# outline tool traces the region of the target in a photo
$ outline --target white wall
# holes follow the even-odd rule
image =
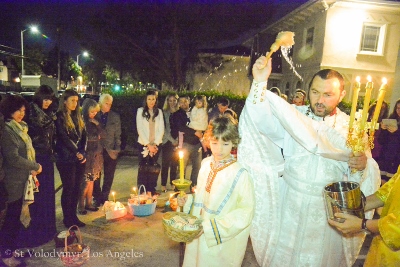
[[[250,81],[247,76],[248,72],[248,67],[250,63],[250,56],[228,56],[224,55],[223,57],[225,62],[221,66],[217,68],[214,73],[210,74],[196,74],[193,78],[193,91],[205,91],[214,90],[218,92],[230,92],[234,94],[244,96],[248,94],[250,87]]]
[[[8,70],[7,66],[4,66],[4,64],[1,60],[0,63],[0,80],[4,81],[8,81]]]

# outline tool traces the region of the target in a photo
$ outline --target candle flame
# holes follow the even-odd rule
[[[113,197],[115,194],[114,190],[112,193]]]
[[[170,198],[172,198],[173,194],[170,194]]]
[[[133,187],[133,191],[136,191],[136,187]]]
[[[183,151],[179,151],[179,158],[182,159],[183,157]]]
[[[367,77],[368,82],[371,82],[372,80],[371,76],[369,74]]]
[[[387,80],[384,76],[382,79],[382,82],[384,85],[387,84]]]
[[[356,78],[356,82],[360,83],[361,78],[359,77],[361,76],[357,76]]]

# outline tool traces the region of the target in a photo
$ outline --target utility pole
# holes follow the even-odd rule
[[[61,73],[60,54],[60,33],[61,27],[59,24],[57,27],[57,53],[58,61],[57,65],[58,69],[57,82],[57,91],[61,90],[60,89],[61,77]],[[58,92],[57,93],[58,95]]]

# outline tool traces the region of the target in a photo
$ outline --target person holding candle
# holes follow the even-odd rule
[[[57,118],[55,122],[56,128],[56,143],[55,147],[56,157],[56,165],[59,172],[63,187],[61,198],[61,204],[64,218],[63,221],[65,227],[69,228],[74,225],[84,228],[85,224],[77,218],[77,206],[80,193],[80,186],[83,180],[86,160],[85,155],[85,151],[87,142],[85,125],[78,106],[79,100],[79,96],[77,92],[71,89],[66,89],[61,97],[58,110],[56,114]]]
[[[229,266],[241,266],[248,241],[255,203],[253,183],[247,171],[230,153],[233,147],[237,146],[240,140],[237,125],[232,119],[223,115],[212,120],[204,136],[205,142],[211,148],[212,156],[206,158],[202,161],[197,184],[196,193],[188,195],[187,198],[178,197],[179,206],[184,205],[184,212],[194,215],[202,220],[203,230],[197,238],[186,244],[183,266],[187,267]]]
[[[142,148],[142,152],[139,156],[139,166],[137,182],[139,188],[142,183],[145,187],[147,192],[156,193],[157,180],[159,172],[155,173],[146,173],[144,168],[139,167],[147,165],[152,166],[156,165],[159,155],[159,151],[158,147],[162,143],[162,139],[164,134],[164,121],[161,109],[157,108],[158,99],[157,92],[154,90],[147,91],[143,106],[139,108],[137,112],[136,123],[138,134],[138,142]]]
[[[383,183],[389,180],[393,176],[396,171],[397,167],[400,163],[400,129],[399,131],[400,123],[400,98],[395,103],[393,111],[388,118],[396,120],[397,124],[395,125],[386,125],[385,123],[381,123],[381,132],[378,139],[379,142],[382,146],[381,157],[379,161],[379,164],[381,172],[381,176]]]
[[[318,71],[312,78],[309,85],[308,98],[310,105],[300,106],[291,105],[266,89],[268,78],[271,72],[271,60],[261,56],[253,66],[253,82],[239,121],[239,129],[242,139],[238,149],[238,160],[249,172],[254,182],[256,201],[256,208],[250,236],[256,258],[260,266],[333,266],[351,266],[356,259],[362,244],[364,236],[360,234],[343,237],[328,224],[323,195],[324,187],[328,184],[344,180],[354,181],[360,183],[361,190],[368,195],[376,191],[380,183],[378,164],[372,159],[369,151],[362,153],[354,153],[346,146],[349,116],[339,110],[337,106],[346,94],[343,76],[335,70],[325,69]],[[351,169],[358,170],[353,173]]]
[[[184,152],[184,167],[186,168],[190,160],[192,167],[192,171],[190,176],[190,180],[192,181],[191,187],[196,186],[197,182],[197,178],[202,160],[200,139],[203,135],[196,135],[196,131],[188,126],[190,122],[190,105],[189,107],[190,99],[188,96],[183,96],[178,99],[179,108],[176,112],[171,115],[170,120],[171,133],[172,137],[178,139],[179,132],[184,132],[183,150]]]
[[[330,224],[335,227],[341,232],[346,235],[363,231],[371,232],[374,236],[364,263],[364,267],[388,266],[397,266],[400,261],[400,180],[400,164],[396,174],[376,192],[366,198],[365,211],[382,207],[382,212],[379,219],[361,219],[352,215],[341,213],[334,214],[339,218],[346,219],[342,224],[329,219]]]

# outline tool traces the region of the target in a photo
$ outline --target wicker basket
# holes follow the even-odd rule
[[[70,231],[63,231],[59,232],[54,236],[55,246],[56,248],[60,248],[65,246],[64,241],[65,241],[65,236],[67,236],[67,245],[71,245],[72,244],[76,241],[77,242],[79,242],[78,238],[74,231],[72,230]],[[62,234],[64,237],[58,236]]]
[[[148,204],[140,204],[140,200],[139,196],[141,191],[142,186],[145,194],[146,196],[146,190],[143,184],[139,188],[138,193],[138,197],[137,195],[139,205],[135,205],[128,202],[128,204],[129,210],[131,214],[136,216],[141,217],[152,215],[155,211],[156,205],[157,205],[157,201],[152,202],[154,203]]]
[[[78,243],[76,243],[69,245],[67,244],[68,234],[65,238],[64,245],[64,252],[60,254],[60,258],[64,265],[70,267],[77,267],[83,265],[89,259],[90,251],[90,247],[83,244],[82,241],[81,233],[79,227],[75,225],[72,225],[68,230],[69,233],[72,228],[76,228],[78,233]]]
[[[171,239],[178,242],[190,242],[196,237],[197,237],[202,230],[202,226],[203,225],[199,224],[199,228],[196,230],[190,231],[186,231],[181,229],[175,228],[167,223],[166,221],[170,220],[172,218],[177,215],[183,218],[187,219],[191,218],[192,219],[196,219],[198,218],[194,216],[189,214],[178,212],[168,212],[163,215],[163,223],[164,233]]]
[[[170,207],[172,211],[177,211],[178,207],[177,197],[180,192],[174,192],[176,193],[172,193],[169,199]]]

